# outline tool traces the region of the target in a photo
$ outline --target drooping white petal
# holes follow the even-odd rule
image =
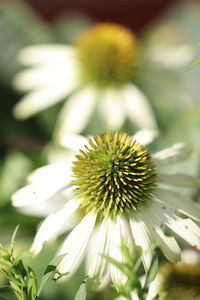
[[[53,85],[48,87],[44,87],[35,91],[31,92],[27,95],[22,98],[14,107],[14,108],[13,112],[15,117],[19,119],[25,119],[37,113],[38,112],[43,110],[59,102],[71,92],[75,87],[76,83],[74,82],[69,82],[69,85],[66,81],[66,84],[62,86],[58,85],[59,86],[55,86]]]
[[[137,292],[136,291],[132,291],[134,292],[131,292],[131,299],[134,300],[140,300],[140,299]]]
[[[87,124],[90,117],[94,109],[96,100],[96,95],[95,90],[91,87],[87,87],[85,88],[80,90],[70,97],[64,106],[59,117],[56,133],[57,137],[61,137],[66,134],[71,133],[75,134],[81,132]]]
[[[154,205],[157,205],[157,203],[152,203],[151,208],[152,209],[147,208],[141,209],[141,213],[143,217],[151,235],[151,237],[155,244],[155,246],[159,246],[163,253],[170,261],[175,262],[179,261],[180,259],[180,249],[174,237],[167,235],[164,234],[160,225],[160,221],[157,217],[154,212]],[[160,212],[160,216],[162,216],[162,209]]]
[[[187,187],[199,187],[200,185],[200,178],[195,177],[195,176],[178,173],[174,174],[159,174],[158,177],[158,181],[159,181],[165,184],[174,186]]]
[[[152,242],[151,238],[150,233],[145,223],[141,218],[140,216],[135,214],[135,215],[130,218],[130,224],[134,240],[135,240],[136,245],[141,247],[142,251],[142,258],[141,256],[146,272],[149,268],[152,260],[152,250],[151,248]]]
[[[145,130],[140,130],[136,132],[136,133],[133,137],[134,140],[136,140],[143,145],[146,145],[152,142],[158,135],[158,131],[156,130],[147,130],[143,129]]]
[[[58,139],[58,141],[60,144],[68,149],[72,150],[77,151],[84,148],[84,145],[86,145],[88,141],[88,139],[81,135],[69,133],[67,133],[63,135]]]
[[[154,160],[157,165],[161,165],[174,163],[185,159],[189,157],[191,154],[191,148],[184,143],[177,143],[168,148],[166,148],[160,151],[153,154],[152,156]]]
[[[122,217],[118,218],[118,222],[120,226],[121,233],[122,239],[122,244],[126,245],[128,248],[130,254],[132,255],[135,250],[135,242],[133,237],[132,232],[130,225],[129,220],[124,217],[120,216]]]
[[[121,249],[123,240],[123,234],[121,225],[120,218],[118,218],[114,221],[110,220],[108,236],[109,242],[109,256],[113,259],[123,264],[125,259]],[[127,279],[127,276],[120,270],[112,264],[111,263],[109,267],[110,271],[110,275],[113,282],[115,286],[122,286],[126,283]]]
[[[163,225],[167,225],[170,229],[176,233],[186,241],[193,246],[199,249],[200,249],[200,229],[191,219],[187,218],[181,218],[177,216],[176,211],[176,207],[168,206],[164,201],[162,202],[157,202],[156,204],[156,198],[155,200],[155,204],[150,206],[149,213],[153,216],[158,219],[160,223],[159,226],[162,227]]]
[[[200,229],[191,219],[187,218],[183,219],[176,216],[170,217],[172,216],[166,216],[166,221],[165,221],[167,226],[181,237],[192,246],[198,248],[196,249],[200,250]]]
[[[147,296],[145,300],[155,300],[157,295],[159,294],[162,280],[161,277],[160,273],[157,273],[157,274],[154,280],[150,283]]]
[[[170,207],[176,211],[178,211],[191,218],[197,221],[198,222],[200,222],[200,204],[196,203],[187,197],[180,193],[164,189],[157,189],[153,192],[161,202],[163,207],[167,207],[166,206]]]
[[[92,278],[92,277],[96,279],[96,281],[97,285],[101,284],[103,279],[105,278],[106,273],[108,273],[108,269],[107,266],[108,264],[106,260],[103,256],[103,254],[108,255],[108,237],[109,221],[105,220],[99,225],[98,229],[94,233],[90,243],[89,242],[86,264],[86,269],[87,275]]]
[[[109,272],[105,272],[105,276],[101,278],[103,279],[102,280],[100,284],[97,289],[98,290],[104,290],[109,284],[111,280],[110,281],[110,276]]]
[[[164,234],[160,227],[155,226],[154,229],[156,237],[159,242],[159,246],[166,257],[168,259],[172,262],[177,262],[179,261],[181,256],[181,252],[179,247],[174,237]]]
[[[125,120],[125,112],[123,100],[119,90],[117,89],[107,89],[101,94],[98,105],[98,110],[100,115],[107,127],[111,130],[116,130],[121,128]]]
[[[74,47],[70,46],[54,44],[49,44],[51,45],[45,44],[47,45],[39,45],[26,47],[21,50],[20,51],[18,55],[18,61],[23,64],[26,65],[31,65],[44,63],[42,64],[48,64],[57,63],[66,59],[67,57],[69,60],[73,59],[76,54],[77,50]]]
[[[62,246],[58,254],[66,254],[65,256],[61,261],[57,268],[57,273],[60,274],[66,274],[75,272],[81,261],[83,257],[91,235],[95,224],[96,219],[96,215],[88,214],[82,219],[82,220],[69,235]]]
[[[48,216],[41,225],[36,235],[32,246],[30,250],[32,252],[37,255],[41,250],[45,242],[47,241],[55,235],[60,228],[75,211],[76,211],[80,204],[78,201],[71,200],[65,204],[64,208],[57,212]]]
[[[145,96],[137,87],[132,84],[127,84],[121,92],[122,98],[124,102],[124,106],[126,110],[126,112],[131,121],[136,124],[140,128],[147,129],[145,128],[151,129],[155,129],[157,126],[154,114],[148,100]]]

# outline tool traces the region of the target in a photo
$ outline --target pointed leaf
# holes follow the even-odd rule
[[[188,68],[188,70],[190,70],[197,65],[200,64],[200,59],[198,59],[192,63]]]
[[[85,279],[79,288],[79,289],[76,295],[74,300],[86,300],[87,289],[85,288],[87,288],[86,283],[87,285],[87,281],[89,277],[86,277]]]
[[[11,249],[13,249],[14,248],[15,240],[18,230],[20,225],[18,224],[15,229],[12,236],[11,241]]]
[[[158,271],[158,258],[156,254],[152,260],[150,268],[146,276],[146,280],[145,282],[144,289],[148,289],[150,284],[155,278],[156,275]]]

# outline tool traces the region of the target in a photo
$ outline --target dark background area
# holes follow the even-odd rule
[[[174,3],[179,2],[176,0],[74,0],[58,0],[54,1],[44,0],[26,0],[27,3],[31,4],[34,9],[42,16],[47,20],[51,21],[58,17],[65,12],[79,12],[88,15],[98,21],[110,21],[124,24],[133,29],[139,31],[146,26]]]

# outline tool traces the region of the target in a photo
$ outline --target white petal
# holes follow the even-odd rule
[[[145,300],[153,300],[157,299],[155,297],[159,294],[162,280],[160,275],[158,272],[155,278],[150,284],[148,292],[148,294]]]
[[[88,274],[90,278],[95,277],[97,281],[98,286],[99,285],[105,277],[106,273],[108,273],[107,263],[106,259],[101,255],[103,254],[108,255],[108,236],[109,222],[108,220],[104,220],[99,226],[95,233],[94,233],[90,243],[89,242],[88,251],[86,264],[87,276]]]
[[[45,109],[61,101],[66,96],[74,89],[75,84],[74,82],[72,83],[67,84],[64,86],[51,86],[47,88],[42,88],[38,90],[31,92],[27,95],[22,98],[14,107],[14,108],[13,112],[15,117],[19,119],[25,119],[35,114],[40,111]]]
[[[68,63],[64,60],[62,63],[54,65],[42,66],[35,68],[33,68],[19,72],[14,78],[13,82],[13,86],[17,89],[23,91],[27,91],[33,89],[39,89],[51,87],[51,86],[60,87],[60,89],[64,89],[66,86],[70,86],[76,79],[78,82],[77,75],[77,70],[76,65],[72,62]]]
[[[109,129],[110,130],[116,130],[121,128],[125,120],[125,116],[124,105],[122,97],[120,93],[120,90],[115,89],[109,89],[104,91],[100,97],[99,102],[98,109],[101,116],[106,125]]]
[[[64,189],[63,181],[62,183],[58,182],[52,182],[50,181],[45,183],[44,181],[40,183],[33,183],[26,186],[20,189],[14,193],[11,197],[12,202],[13,206],[19,207],[22,206],[26,206],[36,204],[40,202],[45,201],[49,199],[62,189]]]
[[[75,134],[81,132],[87,124],[90,117],[93,111],[95,106],[96,98],[95,90],[91,87],[87,87],[87,88],[81,90],[70,97],[62,109],[61,113],[59,117],[56,133],[56,134],[59,138],[66,134],[71,133]]]
[[[155,162],[157,165],[161,165],[173,163],[183,160],[189,157],[191,153],[191,149],[190,147],[183,143],[176,143],[170,147],[155,153],[152,156],[155,161]]]
[[[175,173],[177,174],[159,174],[158,176],[158,180],[163,183],[168,185],[184,187],[199,187],[200,185],[200,178],[194,177],[196,176],[187,175],[179,173]]]
[[[200,250],[200,229],[192,220],[187,218],[185,219],[180,218],[176,216],[170,217],[172,216],[166,216],[166,221],[165,221],[167,226],[181,237],[192,246],[198,248],[196,249]]]
[[[196,203],[187,197],[183,195],[180,193],[164,189],[155,189],[154,193],[162,203],[163,207],[167,206],[172,208],[173,210],[178,211],[191,218],[199,222],[200,222],[200,204]]]
[[[148,56],[151,60],[151,63],[158,64],[167,68],[180,70],[181,67],[186,66],[191,63],[191,61],[195,55],[194,50],[191,46],[184,44],[180,45],[166,45],[159,45],[151,47],[148,52]]]
[[[60,144],[68,149],[72,150],[77,151],[84,148],[88,141],[88,139],[81,135],[68,133],[67,135],[67,133],[63,135],[58,139],[58,141]]]
[[[123,234],[120,220],[118,217],[115,222],[111,221],[110,220],[109,237],[108,235],[109,243],[109,256],[115,260],[121,263],[124,263],[125,259],[123,254],[122,251]],[[113,282],[115,286],[123,286],[127,281],[127,276],[120,270],[112,264],[110,264],[110,275]]]
[[[98,291],[101,290],[105,290],[105,288],[109,285],[111,281],[109,272],[105,272],[105,276],[103,277],[102,275],[102,280],[100,284],[97,289]]]
[[[193,246],[199,249],[200,249],[200,229],[191,219],[187,218],[181,218],[176,215],[176,208],[170,208],[167,204],[166,202],[165,206],[161,203],[158,202],[153,205],[151,205],[151,209],[149,210],[149,214],[150,214],[160,221],[160,226],[161,228],[164,224],[166,225],[173,231],[176,233],[186,241]]]
[[[150,235],[150,233],[145,223],[141,218],[140,216],[135,214],[135,215],[130,218],[130,224],[134,240],[135,240],[136,245],[141,247],[142,251],[142,259],[146,272],[149,268],[152,260],[152,248],[151,250],[152,241]]]
[[[154,228],[157,238],[157,239],[159,242],[159,246],[166,257],[168,259],[172,262],[176,262],[180,261],[181,256],[181,252],[179,247],[174,237],[164,234],[160,227],[155,226]]]
[[[158,131],[156,130],[144,130],[146,129],[138,131],[137,131],[135,135],[133,137],[134,140],[136,140],[143,145],[146,145],[152,142],[158,135]]]
[[[128,116],[132,122],[136,124],[140,128],[147,129],[145,128],[151,129],[155,129],[157,126],[154,114],[152,110],[148,100],[145,96],[137,87],[132,84],[128,84],[130,85],[126,85],[122,92],[122,98],[124,102],[124,106],[126,110]]]
[[[41,167],[32,172],[28,177],[28,182],[32,183],[49,182],[57,182],[61,184],[62,185],[67,185],[68,182],[69,184],[70,179],[71,171],[70,173],[71,167],[68,163],[58,163],[56,164],[50,164],[43,167]]]
[[[58,211],[63,208],[64,204],[66,204],[66,200],[67,201],[72,198],[72,195],[70,195],[71,197],[70,198],[62,195],[61,191],[60,193],[58,193],[54,196],[53,197],[48,199],[48,201],[41,202],[26,206],[22,206],[18,207],[18,211],[19,211],[24,214],[41,217],[45,217],[55,212],[56,211]]]
[[[179,261],[180,259],[180,249],[174,237],[169,236],[164,234],[160,226],[160,222],[157,218],[155,214],[152,213],[154,203],[151,207],[151,211],[147,208],[141,209],[141,213],[150,232],[151,236],[155,243],[155,246],[159,246],[163,253],[170,261],[175,262]],[[157,205],[157,203],[154,204]]]
[[[184,264],[193,265],[199,265],[200,263],[200,256],[199,252],[195,251],[197,250],[191,249],[184,249],[181,254],[181,260]]]
[[[132,291],[134,292],[131,292],[131,299],[134,300],[140,300],[140,299],[136,291]]]
[[[64,225],[64,224],[71,215],[76,211],[80,204],[80,202],[71,200],[65,204],[64,208],[56,213],[49,215],[44,221],[41,225],[36,235],[32,246],[30,251],[34,253],[34,254],[38,254],[41,250],[43,246],[43,244],[56,234],[60,227]]]
[[[61,274],[66,274],[75,272],[79,265],[83,257],[95,224],[96,219],[96,215],[88,214],[82,219],[82,220],[75,228],[70,234],[65,241],[58,254],[66,254],[66,255],[61,261],[57,268],[57,273],[63,275]]]
[[[74,47],[62,45],[54,44],[56,45],[49,45],[45,45],[31,46],[23,48],[19,53],[18,56],[18,61],[23,64],[26,65],[39,64],[43,63],[50,64],[59,62],[61,60],[66,59],[66,57],[69,57],[69,59],[73,59],[76,54],[76,50]]]
[[[71,163],[74,161],[75,157],[75,152],[70,150],[71,149],[66,149],[66,148],[60,145],[59,145],[58,141],[54,141],[57,142],[53,144],[52,142],[50,145],[45,148],[46,152],[45,151],[48,163],[49,161],[49,164],[56,164],[60,163],[65,164],[67,163],[68,166],[71,166]]]

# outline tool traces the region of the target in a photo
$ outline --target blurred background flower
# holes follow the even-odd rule
[[[170,263],[166,263],[161,266],[158,274],[156,280],[155,278],[154,287],[159,293],[163,297],[160,299],[167,300],[172,300],[170,299],[179,300],[198,300],[200,297],[200,257],[199,252],[193,249],[187,249],[182,252],[182,262],[175,264]]]
[[[58,124],[56,133],[59,137],[66,134],[77,134],[84,130],[92,116],[96,115],[96,123],[100,117],[103,130],[116,130],[122,127],[127,117],[134,124],[140,128],[156,128],[156,121],[148,100],[142,92],[133,84],[136,71],[139,65],[139,61],[143,59],[140,49],[139,43],[129,29],[121,25],[110,23],[100,23],[86,30],[76,41],[74,46],[46,45],[34,46],[22,49],[19,54],[19,60],[25,65],[32,66],[27,70],[23,71],[16,75],[14,80],[14,84],[18,89],[30,91],[29,94],[24,96],[14,108],[14,114],[16,118],[23,119],[27,118],[42,110],[59,102],[69,96],[58,118]]]

